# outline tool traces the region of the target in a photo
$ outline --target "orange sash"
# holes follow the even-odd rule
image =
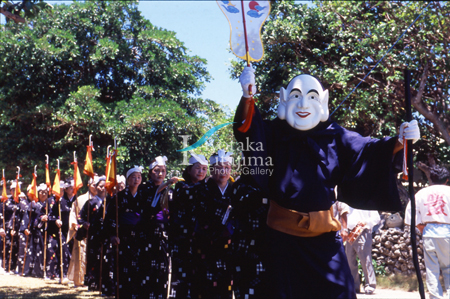
[[[305,213],[287,209],[278,205],[275,201],[271,200],[267,218],[267,225],[271,228],[287,234],[302,237],[313,237],[321,235],[321,234],[333,231],[339,231],[341,228],[341,224],[333,215],[333,210],[332,206],[329,210],[321,211],[316,211]]]

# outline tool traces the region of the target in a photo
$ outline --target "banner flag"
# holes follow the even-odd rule
[[[83,172],[85,174],[93,179],[95,175],[94,170],[93,172],[93,167],[92,152],[93,146],[87,146],[86,160]]]
[[[28,191],[28,197],[35,201],[36,202],[38,201],[37,184],[36,180],[37,178],[37,177],[34,172],[31,186],[29,193]]]
[[[248,49],[249,53],[248,61],[260,61],[263,57],[264,51],[260,33],[263,25],[270,12],[270,1],[242,1],[225,1],[217,0],[216,2],[228,20],[230,27],[230,46],[233,53],[239,58],[247,60],[245,41],[245,35],[243,17],[245,18],[245,24],[248,43]],[[242,14],[242,6],[244,9],[244,14]]]
[[[57,173],[55,177],[53,186],[52,190],[52,194],[55,195],[55,199],[57,203],[61,197],[60,180],[60,169],[57,169]]]

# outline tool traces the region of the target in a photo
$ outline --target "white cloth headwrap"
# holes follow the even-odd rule
[[[231,164],[233,163],[233,158],[231,157],[232,153],[233,152],[227,152],[227,154],[224,150],[220,149],[217,155],[212,155],[214,156],[210,157],[210,164],[213,165],[219,162],[225,163],[227,162]]]
[[[74,180],[68,180],[70,181],[66,181],[64,185],[64,188],[68,188],[72,186],[74,186]]]
[[[37,186],[37,190],[38,192],[41,191],[47,191],[48,189],[46,184],[45,183],[41,183],[41,184]]]
[[[158,165],[163,166],[167,165],[164,163],[167,161],[167,157],[165,156],[160,156],[156,157],[154,162],[149,165],[149,168],[150,170],[157,166]]]
[[[208,166],[208,162],[204,155],[198,155],[192,152],[190,152],[191,156],[189,160],[189,164],[192,165],[196,163],[201,163],[199,164]]]
[[[15,189],[17,186],[16,180],[15,182],[14,180],[11,184],[10,189]],[[23,185],[22,184],[22,182],[19,182],[19,186]]]
[[[126,184],[126,180],[125,176],[121,175],[118,175],[117,177],[117,181],[118,185],[120,183],[122,183]]]
[[[131,168],[131,169],[127,171],[126,176],[127,180],[128,178],[131,174],[135,172],[142,173],[142,170],[145,168],[141,166],[136,166],[135,164],[134,168]]]

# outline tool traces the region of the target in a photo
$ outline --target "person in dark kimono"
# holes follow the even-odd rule
[[[231,248],[232,258],[230,264],[230,268],[232,273],[234,296],[236,299],[245,298],[270,298],[267,288],[270,283],[267,279],[267,227],[266,223],[269,204],[268,198],[264,194],[250,176],[244,174],[233,185],[233,194],[231,199],[232,211],[230,215],[234,228],[233,234],[231,238]]]
[[[106,179],[105,175],[100,177],[94,177],[94,185],[96,186],[97,194],[85,203],[79,214],[78,223],[80,226],[77,233],[87,236],[86,266],[85,285],[88,286],[89,290],[98,291],[99,289],[100,255],[100,251],[102,240],[100,236],[103,219],[102,220],[103,212],[103,199],[98,196],[99,189],[103,191]]]
[[[37,202],[32,201],[31,210],[30,226],[29,243],[29,248],[25,264],[25,276],[29,276],[41,278],[44,278],[44,264],[43,266],[44,258],[44,222],[41,221],[42,211],[45,211],[45,207],[48,195],[47,185],[44,183],[37,186],[38,198]]]
[[[69,228],[69,218],[72,201],[64,195],[58,200],[54,200],[50,205],[48,231],[48,248],[47,253],[50,258],[50,263],[49,274],[56,277],[61,275],[61,258],[62,260],[62,265],[63,269],[62,273],[63,277],[60,278],[62,284],[68,284],[69,280],[67,274],[71,256],[71,252],[67,243],[66,240]],[[69,180],[65,182],[61,182],[61,186],[63,190],[71,188],[73,189],[73,180]],[[60,236],[59,229],[61,229],[61,234]],[[62,259],[61,256],[61,250],[62,252]],[[60,247],[62,243],[62,249]]]
[[[196,187],[194,216],[196,219],[195,231],[193,243],[193,259],[196,266],[196,273],[192,285],[193,298],[232,298],[231,285],[231,272],[228,265],[230,250],[229,245],[232,232],[232,225],[230,221],[229,216],[231,209],[231,198],[233,194],[232,184],[230,180],[231,167],[233,159],[230,154],[220,149],[217,154],[210,156],[210,165],[211,178],[206,182],[202,183]]]
[[[26,197],[20,197],[19,208],[18,212],[20,221],[19,234],[19,240],[18,263],[18,275],[24,275],[28,270],[28,266],[25,265],[27,257],[29,259],[30,237],[30,213],[32,209],[32,199],[25,196]]]
[[[338,200],[360,209],[401,210],[401,206],[396,186],[396,162],[401,162],[401,155],[396,155],[403,147],[403,138],[372,139],[347,130],[329,120],[328,93],[316,78],[309,75],[300,75],[291,80],[287,89],[281,88],[277,119],[270,121],[263,121],[257,109],[244,121],[253,104],[248,91],[250,86],[255,86],[254,70],[248,66],[242,74],[240,80],[244,93],[235,115],[234,134],[239,143],[253,145],[251,149],[243,151],[250,167],[253,178],[267,195],[270,201],[267,223],[269,227],[267,240],[270,258],[267,269],[273,298],[355,298],[356,294],[340,236],[336,232],[340,230],[340,224],[333,216],[331,207],[335,200],[334,188],[338,185]],[[420,135],[416,120],[402,126],[399,134],[407,139],[417,139]]]
[[[109,271],[108,276],[113,284],[105,289],[111,289],[109,294],[113,294],[116,289],[117,277],[116,269],[119,269],[119,298],[148,298],[148,296],[143,296],[144,290],[141,286],[142,281],[147,280],[147,276],[142,276],[141,268],[149,261],[142,260],[140,255],[141,247],[140,243],[144,235],[148,233],[147,228],[143,226],[143,220],[146,198],[143,189],[138,188],[142,181],[142,166],[136,166],[127,172],[126,176],[127,187],[117,194],[117,206],[115,197],[110,200],[108,204],[103,228],[112,246],[106,246],[106,258],[109,262]],[[116,246],[118,246],[119,253],[118,268],[116,266]],[[118,213],[118,224],[116,220],[116,208]],[[118,225],[119,237],[115,232]],[[105,269],[108,265],[105,262]]]
[[[18,232],[20,227],[19,206],[17,202],[13,198],[16,187],[16,182],[13,182],[10,187],[10,196],[5,203],[5,209],[6,241],[5,247],[6,255],[6,271],[8,271],[12,274],[16,273],[17,263],[18,258],[19,240],[19,236]]]
[[[195,224],[195,218],[192,212],[194,207],[194,187],[204,181],[208,171],[208,162],[203,155],[197,155],[191,152],[191,156],[189,160],[189,164],[183,172],[183,177],[184,181],[179,181],[175,186],[173,199],[170,203],[170,207],[169,230],[168,231],[171,257],[172,273],[170,298],[191,298],[191,283],[194,273],[194,266],[192,258],[192,242]]]
[[[64,187],[64,193],[63,197],[69,209],[71,209],[73,204],[76,200],[78,196],[74,194],[74,180],[71,176],[65,180]],[[63,223],[66,223],[70,217],[70,210],[68,215],[66,211],[63,212],[61,209],[61,213],[63,218]],[[73,247],[73,243],[74,243],[73,239],[70,239],[67,243],[68,248],[70,253],[72,253]],[[64,233],[68,233],[69,232],[64,229],[63,228]]]
[[[178,178],[172,178],[164,182],[167,173],[166,164],[167,158],[164,156],[159,156],[152,160],[149,166],[149,180],[141,184],[139,188],[143,193],[146,199],[142,223],[147,232],[143,236],[140,246],[144,263],[140,268],[141,276],[147,278],[141,282],[142,294],[147,298],[154,298],[161,299],[167,297],[169,258],[167,242],[167,225],[169,212],[168,207],[172,196],[172,192],[168,187],[177,182]]]

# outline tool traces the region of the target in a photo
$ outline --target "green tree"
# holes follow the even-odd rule
[[[42,0],[23,0],[19,2],[15,3],[11,1],[5,0],[0,0],[0,13],[4,15],[7,22],[11,20],[17,23],[26,23],[28,19],[32,19],[38,15],[41,10],[51,10],[52,6]]]
[[[0,141],[1,168],[7,168],[8,178],[13,176],[17,164],[21,167],[25,176],[38,163],[39,174],[43,173],[44,154],[49,154],[53,168],[56,158],[60,158],[63,177],[72,173],[69,163],[73,160],[73,151],[77,151],[79,166],[83,167],[89,135],[93,134],[94,152],[94,170],[103,174],[107,145],[113,145],[114,137],[118,137],[119,156],[118,161],[119,173],[134,165],[148,165],[151,158],[162,154],[167,156],[171,166],[180,163],[182,156],[175,151],[181,148],[181,139],[177,135],[190,134],[196,140],[219,120],[224,114],[221,107],[213,101],[200,98],[204,85],[210,78],[205,66],[206,61],[196,56],[189,56],[183,43],[177,39],[175,33],[156,27],[143,17],[137,7],[137,1],[87,1],[64,5],[55,5],[51,15],[43,10],[40,16],[26,26],[9,22],[0,38]]]
[[[422,11],[428,3],[409,1],[315,1],[313,6],[296,4],[292,1],[280,1],[274,3],[262,36],[265,47],[265,56],[261,62],[255,63],[257,83],[260,90],[259,105],[265,117],[275,117],[278,98],[277,92],[295,76],[304,73],[316,76],[330,92],[330,113],[334,110],[386,52],[404,31]],[[433,1],[423,15],[370,75],[332,116],[335,121],[362,134],[376,137],[396,135],[399,126],[405,120],[404,87],[404,69],[412,69],[412,100],[414,116],[420,122],[423,138],[417,143],[418,159],[426,161],[426,155],[432,155],[444,163],[450,163],[450,113],[449,102],[450,82],[449,78],[450,68],[449,46],[450,36],[450,5],[445,2]],[[243,65],[235,60],[231,76],[238,77]]]

